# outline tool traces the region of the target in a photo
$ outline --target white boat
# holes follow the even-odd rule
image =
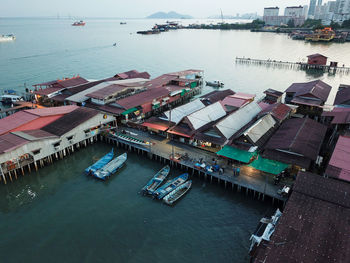
[[[2,104],[6,104],[10,105],[16,102],[23,101],[23,98],[21,96],[8,94],[5,94],[0,96],[0,101]]]
[[[163,200],[166,204],[171,205],[173,204],[189,191],[191,187],[192,183],[192,181],[190,180],[182,184],[176,188],[171,192],[163,198]]]
[[[16,38],[13,34],[9,34],[7,35],[0,35],[0,42],[12,41],[16,39]]]
[[[117,172],[123,166],[127,160],[127,153],[125,153],[117,157],[100,169],[92,173],[96,178],[103,180],[105,180],[113,174]]]
[[[224,83],[219,81],[215,81],[209,82],[211,81],[206,81],[206,85],[208,86],[217,87],[223,87],[224,85]]]

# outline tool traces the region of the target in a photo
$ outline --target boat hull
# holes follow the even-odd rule
[[[145,194],[152,195],[167,177],[170,171],[170,167],[168,165],[164,167],[152,178],[142,190],[142,193]]]
[[[113,148],[112,150],[95,163],[84,170],[86,174],[91,174],[97,171],[97,170],[102,168],[107,164],[113,159],[114,155]]]
[[[165,184],[161,187],[156,190],[153,194],[154,197],[160,200],[163,199],[163,198],[177,187],[183,183],[188,179],[188,174],[186,173],[177,177]]]
[[[123,167],[127,159],[127,154],[125,153],[117,157],[100,169],[93,173],[93,176],[96,178],[104,181]]]
[[[192,181],[190,180],[182,184],[176,188],[171,192],[163,198],[163,200],[166,204],[171,205],[172,205],[184,196],[190,189],[192,185]]]

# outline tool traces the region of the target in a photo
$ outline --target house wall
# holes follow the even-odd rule
[[[327,63],[327,58],[320,56],[318,57],[312,58],[308,58],[308,64],[311,65],[326,65]]]
[[[47,139],[38,140],[30,142],[9,152],[0,155],[0,164],[4,163],[10,160],[16,159],[25,154],[29,154],[34,157],[34,161],[37,161],[73,146],[78,143],[90,138],[100,133],[100,130],[89,131],[90,129],[101,125],[113,122],[116,119],[113,116],[100,113],[60,137]],[[36,154],[33,154],[33,151],[39,150],[40,148],[40,153]],[[58,147],[54,147],[54,144],[58,143],[59,141],[60,143]],[[70,140],[67,139],[72,136],[74,137]],[[89,129],[88,133],[84,132]],[[106,119],[103,118],[107,115]]]

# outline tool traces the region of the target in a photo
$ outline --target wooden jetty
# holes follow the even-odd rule
[[[266,59],[268,60],[240,57],[236,57],[235,61],[236,61],[237,64],[249,64],[261,66],[280,68],[283,68],[299,70],[320,70],[324,72],[329,72],[333,74],[338,73],[345,74],[349,74],[350,72],[350,67],[344,67],[346,66],[340,67],[335,67],[328,65],[314,65],[306,63],[298,62],[294,62],[282,61],[274,60]]]
[[[43,106],[29,102],[21,101],[23,102],[17,102],[13,104],[15,105],[14,107],[6,108],[0,110],[0,119],[17,112],[17,111],[29,109],[42,108]]]
[[[193,176],[197,176],[202,179],[211,183],[216,183],[223,186],[226,189],[230,189],[233,191],[241,192],[251,196],[256,199],[264,201],[267,198],[271,200],[274,205],[284,206],[287,200],[288,199],[277,194],[277,191],[272,191],[268,189],[263,185],[259,188],[253,185],[226,174],[209,173],[201,169],[195,168],[195,163],[191,161],[177,160],[175,161],[171,159],[169,154],[158,149],[154,150],[151,145],[147,146],[143,146],[135,144],[122,140],[118,138],[106,135],[103,139],[108,143],[116,145],[118,147],[122,147],[127,150],[131,152],[136,152],[137,154],[144,155],[151,159],[183,170],[187,172]]]

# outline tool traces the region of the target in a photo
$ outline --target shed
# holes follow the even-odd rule
[[[327,63],[327,57],[321,54],[317,53],[315,54],[314,54],[307,56],[308,60],[308,64],[311,65],[326,65]]]

